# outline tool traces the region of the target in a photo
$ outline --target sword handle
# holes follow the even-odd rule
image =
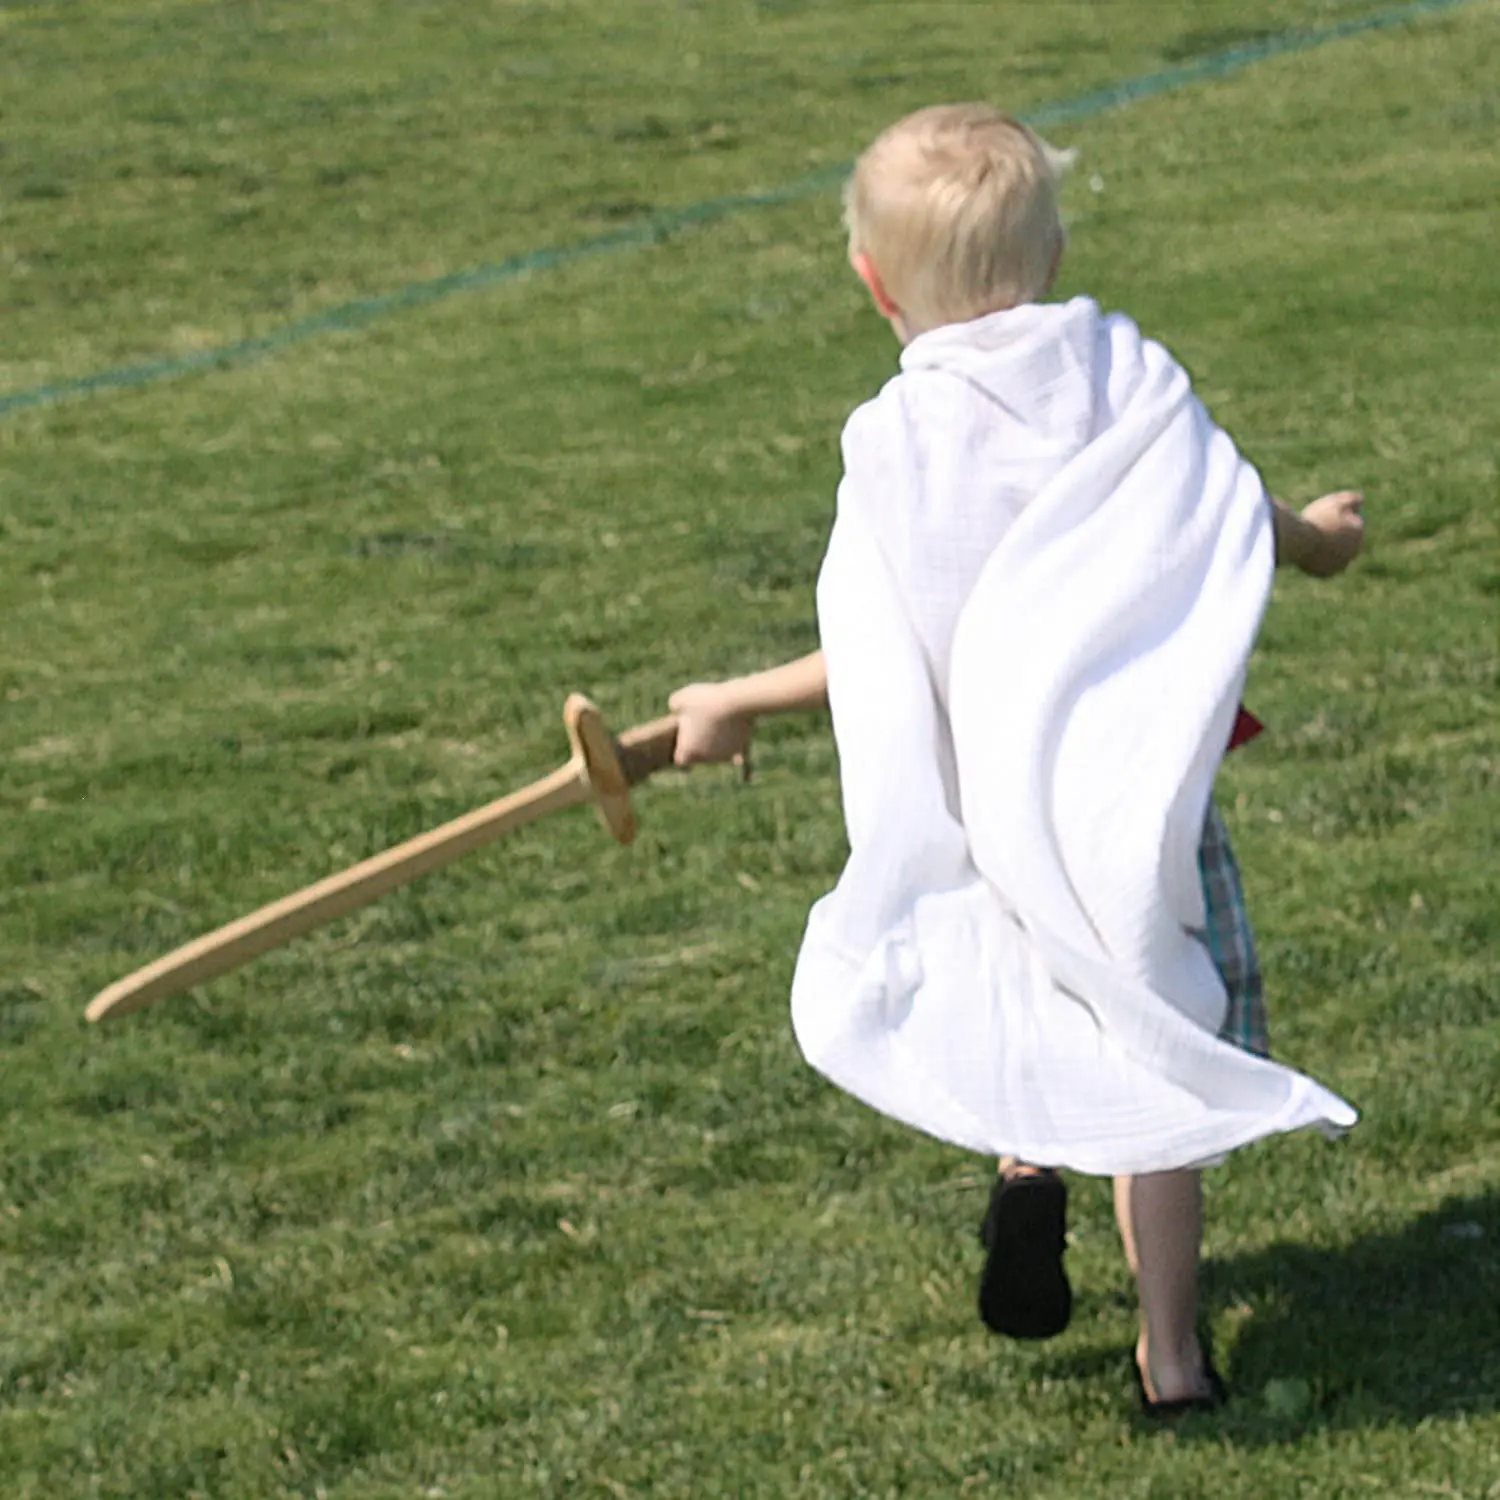
[[[673,766],[678,724],[676,716],[669,715],[624,731],[616,740],[616,751],[627,782],[630,786],[639,785],[658,771]]]

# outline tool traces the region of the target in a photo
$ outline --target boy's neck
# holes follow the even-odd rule
[[[887,315],[887,319],[903,349],[917,338],[943,327],[963,326],[955,323],[940,323],[929,326],[918,326],[908,323],[904,316],[898,312],[893,316]],[[1033,301],[998,305],[980,312],[962,322],[976,322],[999,313],[1015,311],[1019,308],[1034,305]]]
[[[851,251],[850,264],[869,291],[877,309],[887,320],[903,348],[921,335],[945,324],[920,325],[911,320],[888,293],[879,270],[869,255],[862,251]],[[1063,252],[1063,243],[1056,250],[1047,277],[1032,301],[1038,301],[1047,296],[1056,280]],[[1029,304],[1024,301],[1019,303],[1003,303],[976,313],[970,321]]]

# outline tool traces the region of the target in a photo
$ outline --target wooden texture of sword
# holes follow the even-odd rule
[[[628,845],[637,830],[628,790],[672,763],[677,720],[670,716],[628,729],[616,739],[608,735],[598,711],[586,697],[576,693],[567,699],[563,714],[573,752],[569,762],[541,780],[280,899],[188,943],[102,990],[84,1011],[89,1022],[122,1016],[222,975],[316,927],[347,914],[525,824],[570,807],[594,803],[613,837]]]

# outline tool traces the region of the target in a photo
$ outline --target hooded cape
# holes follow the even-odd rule
[[[902,373],[852,416],[844,432],[845,475],[817,593],[851,855],[836,888],[812,908],[792,987],[793,1029],[810,1064],[879,1111],[966,1148],[1107,1176],[1199,1164],[1268,1134],[1316,1125],[1333,1134],[1355,1122],[1354,1110],[1308,1077],[1217,1040],[1227,995],[1205,947],[1197,851],[1215,772],[1230,734],[1274,564],[1269,504],[1259,477],[1207,415],[1179,364],[1126,319],[1081,298],[1063,305],[1030,305],[920,336],[902,354]]]

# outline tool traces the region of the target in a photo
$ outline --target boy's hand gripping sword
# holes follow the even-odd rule
[[[594,802],[611,834],[621,843],[631,843],[637,829],[628,790],[672,763],[677,731],[676,717],[668,716],[633,728],[612,740],[594,704],[575,693],[565,701],[564,719],[574,754],[566,764],[539,781],[337,873],[194,940],[102,990],[84,1011],[90,1022],[124,1015],[228,972],[314,928],[357,909],[524,824],[569,807]]]

